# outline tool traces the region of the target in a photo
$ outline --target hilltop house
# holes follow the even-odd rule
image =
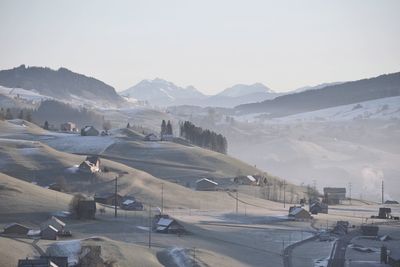
[[[157,141],[161,140],[153,133],[149,133],[151,134],[146,135],[144,139],[144,141]]]
[[[67,132],[76,132],[78,130],[75,123],[69,122],[65,122],[67,123],[62,123],[60,126],[60,131]]]
[[[324,194],[324,202],[327,204],[331,204],[335,205],[336,204],[340,204],[340,202],[346,198],[346,188],[324,187],[326,188],[323,188]]]
[[[26,235],[29,231],[30,229],[26,226],[16,223],[11,223],[13,224],[5,225],[3,233],[6,234],[11,234]]]
[[[99,131],[93,126],[85,126],[85,127],[81,129],[81,136],[97,136],[99,135]]]
[[[80,200],[78,203],[77,212],[76,216],[77,214],[78,219],[95,219],[96,208],[96,204],[94,200]]]
[[[87,156],[85,160],[79,166],[79,170],[86,172],[92,173],[99,172],[100,170],[100,158],[97,156]]]
[[[218,183],[209,179],[205,178],[203,178],[196,181],[196,190],[199,191],[213,191],[217,189]]]

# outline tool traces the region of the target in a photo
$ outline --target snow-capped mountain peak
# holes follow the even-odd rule
[[[264,93],[266,94],[271,93],[275,93],[275,92],[263,84],[261,83],[255,83],[250,85],[242,84],[238,84],[228,88],[224,90],[218,94],[219,96],[238,97],[251,94],[260,93]]]

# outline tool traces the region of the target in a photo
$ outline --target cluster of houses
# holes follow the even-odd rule
[[[71,232],[65,229],[66,224],[63,221],[53,216],[49,219],[40,225],[40,229],[31,229],[24,225],[17,223],[13,223],[6,226],[4,228],[3,234],[14,236],[14,235],[19,236],[25,236],[33,238],[39,238],[49,240],[57,240],[61,236],[71,236]]]

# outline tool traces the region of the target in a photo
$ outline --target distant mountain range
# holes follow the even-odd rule
[[[365,79],[326,86],[317,90],[309,90],[297,93],[284,95],[271,100],[266,100],[261,102],[241,105],[235,107],[236,114],[263,113],[269,114],[270,117],[277,117],[322,109],[376,99],[400,95],[400,72],[396,73],[383,75],[373,78]]]
[[[246,103],[251,103],[256,101],[270,99],[280,95],[282,95],[273,91],[261,83],[257,83],[250,85],[238,84],[226,89],[215,95],[208,96],[203,94],[191,85],[185,88],[178,86],[171,82],[157,78],[153,80],[144,80],[126,90],[120,92],[120,95],[146,101],[153,105],[163,106],[186,105],[206,106],[231,107]]]
[[[22,88],[28,90],[34,91],[42,95],[53,97],[60,100],[73,102],[82,100],[86,102],[91,102],[107,106],[110,105],[119,105],[124,103],[125,101],[122,97],[117,94],[114,88],[97,79],[73,72],[65,68],[60,68],[57,70],[53,70],[49,68],[37,67],[27,67],[24,65],[19,66],[19,67],[7,70],[0,70],[0,85],[10,88]]]

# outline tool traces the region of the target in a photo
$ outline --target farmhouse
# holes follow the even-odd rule
[[[85,160],[79,166],[79,170],[86,172],[92,173],[99,172],[100,170],[100,158],[97,156],[87,156]]]
[[[23,225],[16,223],[11,223],[13,224],[5,225],[3,233],[6,234],[12,234],[25,235],[29,232],[29,228]]]
[[[324,195],[324,202],[327,204],[340,204],[340,202],[346,198],[346,188],[339,188],[329,187],[325,187],[324,189],[323,187]]]
[[[234,182],[237,184],[244,185],[257,185],[257,180],[254,176],[250,175],[246,175],[248,176],[238,176],[234,178]]]
[[[328,214],[328,205],[324,203],[322,203],[318,201],[317,201],[309,205],[309,210],[311,214],[316,214],[321,213]]]
[[[156,231],[162,233],[181,233],[184,231],[184,227],[180,224],[174,219],[170,218],[163,218],[163,217],[159,219],[156,226]]]
[[[57,218],[53,216],[50,219],[45,222],[41,224],[41,228],[42,230],[46,228],[50,225],[54,227],[57,231],[59,231],[63,230],[66,225],[66,224]]]
[[[62,123],[60,126],[60,131],[67,132],[73,132],[77,131],[77,128],[75,123],[69,122],[65,122],[67,123]]]
[[[42,239],[51,240],[57,240],[57,238],[58,230],[54,227],[51,225],[47,225],[47,227],[43,229],[42,229],[41,233],[41,237]]]
[[[153,133],[149,133],[151,134],[146,135],[144,139],[144,141],[159,141],[159,138]]]
[[[115,205],[120,206],[122,203],[122,196],[118,194],[115,197],[115,193],[96,193],[94,197],[94,201],[100,203],[113,206]]]
[[[295,219],[296,220],[307,220],[312,219],[312,217],[309,212],[304,209],[300,207],[290,207],[289,211],[289,215],[288,216]]]
[[[98,136],[99,134],[99,132],[95,127],[91,126],[85,126],[85,127],[81,129],[81,136]]]
[[[80,200],[78,203],[77,212],[76,216],[77,214],[78,219],[95,219],[96,208],[96,204],[94,200]]]
[[[214,181],[210,180],[206,178],[202,178],[202,179],[196,181],[196,190],[199,191],[213,191],[217,189],[218,183]]]
[[[143,210],[143,208],[144,208],[142,203],[137,201],[138,200],[132,199],[127,199],[122,202],[121,208],[127,210]]]

